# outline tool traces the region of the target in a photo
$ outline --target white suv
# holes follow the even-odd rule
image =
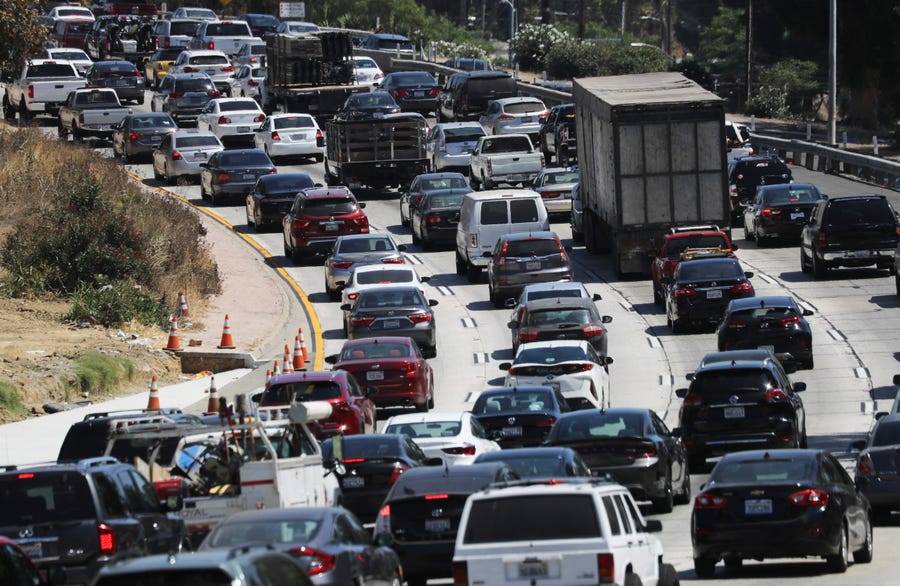
[[[458,531],[453,562],[454,586],[519,584],[536,581],[545,586],[560,585],[568,586],[606,584],[674,586],[679,581],[673,565],[663,563],[663,548],[658,539],[649,533],[662,531],[661,521],[645,521],[627,489],[619,484],[577,480],[570,483],[552,484],[524,484],[498,488],[492,487],[471,495],[465,505]]]

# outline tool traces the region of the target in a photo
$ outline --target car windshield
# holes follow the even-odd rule
[[[813,458],[800,459],[780,458],[776,457],[758,460],[731,461],[725,460],[717,465],[709,479],[709,484],[744,484],[792,482],[802,482],[814,477],[813,470]]]
[[[551,309],[529,312],[527,320],[528,325],[540,327],[545,326],[556,326],[564,324],[581,325],[585,325],[591,323],[591,317],[590,313],[587,309],[579,308],[568,308],[564,309]]]
[[[300,402],[339,399],[342,394],[340,385],[332,381],[300,381],[296,382],[276,383],[270,385],[263,395],[261,403],[265,405],[280,404],[288,404],[293,401]]]
[[[85,476],[79,472],[21,472],[0,476],[0,500],[4,505],[0,510],[0,526],[10,527],[21,526],[31,526],[41,523],[54,522],[58,523],[94,517],[93,498]]]
[[[405,290],[383,291],[377,290],[361,291],[358,304],[361,309],[378,309],[396,307],[415,307],[424,305],[424,302],[419,291],[415,289],[409,289]]]
[[[169,35],[178,35],[193,36],[201,23],[186,21],[171,21]]]
[[[247,24],[245,23],[210,23],[206,29],[206,36],[245,36],[247,37],[252,36]]]
[[[180,10],[182,10],[185,16],[193,18],[217,18],[215,12],[209,9],[196,9],[184,8]]]
[[[98,67],[98,71],[107,72],[112,75],[121,74],[137,74],[137,71],[134,65],[129,62],[122,61],[120,62],[100,62],[103,64]]]
[[[251,55],[265,55],[267,50],[266,45],[262,44],[255,45],[250,45],[250,51]]]
[[[357,202],[351,197],[329,197],[325,198],[309,198],[304,201],[302,208],[305,214],[316,216],[327,216],[348,214],[354,212],[357,208]]]
[[[350,254],[379,252],[396,252],[397,250],[392,240],[382,237],[369,237],[367,238],[358,238],[342,239],[338,247],[338,254]]]
[[[436,84],[436,81],[432,75],[426,72],[409,72],[407,73],[400,73],[392,74],[391,81],[396,85],[432,84],[432,85]]]
[[[194,65],[228,65],[229,63],[228,59],[223,55],[198,55],[190,57],[190,63]]]
[[[300,33],[315,32],[319,30],[319,27],[313,24],[291,23],[287,25],[288,31],[292,33]]]
[[[184,79],[176,79],[174,85],[173,92],[177,93],[194,92],[210,92],[215,91],[215,87],[209,78],[188,78]]]
[[[412,43],[407,40],[403,40],[379,38],[377,41],[378,48],[382,50],[401,50],[414,51],[415,49]]]
[[[590,359],[584,348],[580,346],[558,346],[552,347],[524,348],[515,356],[515,364],[540,364],[551,365],[564,362],[573,361],[584,361]]]
[[[773,205],[801,203],[810,203],[818,201],[821,197],[816,189],[812,187],[795,187],[791,185],[785,185],[782,187],[766,189],[764,193],[764,200],[766,204]]]
[[[525,240],[517,240],[507,241],[504,245],[501,255],[507,258],[520,258],[538,256],[560,255],[562,251],[560,245],[556,240],[548,239],[527,239]]]
[[[381,434],[372,434],[365,436],[349,436],[341,438],[342,457],[345,461],[349,459],[369,459],[374,460],[386,458],[396,458],[401,456],[401,445],[396,436],[388,436]],[[334,439],[326,439],[322,444],[322,458],[327,461],[332,458]]]
[[[445,128],[444,130],[445,142],[449,143],[466,142],[470,142],[477,141],[480,137],[486,135],[482,127],[463,127],[461,128]]]
[[[355,281],[359,285],[398,283],[408,283],[414,281],[414,274],[412,270],[392,269],[387,270],[365,271],[357,274]]]
[[[517,412],[524,413],[551,410],[555,407],[551,392],[547,390],[523,391],[517,390],[504,393],[492,393],[480,395],[472,409],[472,413],[478,415],[497,413],[513,413]]]
[[[732,312],[729,317],[730,321],[752,320],[771,321],[782,321],[785,323],[799,321],[800,317],[796,310],[790,307],[756,307]]]
[[[454,189],[452,188],[463,189],[468,188],[468,182],[464,177],[460,176],[461,177],[453,177],[431,178],[422,179],[420,183],[420,191],[427,191],[441,189]]]
[[[565,441],[596,438],[631,437],[644,437],[644,424],[643,416],[639,414],[627,414],[603,412],[595,412],[589,417],[578,415],[574,417],[564,418],[558,422],[554,429],[554,433],[557,439]]]
[[[733,280],[734,279],[743,278],[744,274],[740,266],[737,262],[684,262],[679,265],[677,280],[681,282]]]
[[[463,193],[455,193],[457,194],[437,195],[432,196],[429,200],[430,204],[423,204],[427,208],[434,210],[447,209],[460,209],[464,195]]]
[[[219,103],[219,111],[222,112],[245,111],[260,111],[258,103],[252,100],[240,100],[238,101],[228,101]]]
[[[503,105],[502,111],[508,114],[527,114],[544,111],[546,109],[543,103],[536,101],[530,101],[526,102],[515,102]]]
[[[227,521],[220,524],[211,534],[205,544],[211,548],[235,547],[251,543],[294,544],[304,544],[310,542],[314,537],[322,524],[322,520],[317,518],[303,519],[292,518],[280,520],[263,520],[249,519],[245,521]],[[294,508],[291,512],[290,517],[297,517],[298,510]]]
[[[296,128],[315,128],[315,122],[311,117],[305,116],[290,116],[286,117],[278,117],[273,119],[274,128],[277,130]]]
[[[52,57],[57,59],[70,60],[89,60],[88,56],[82,51],[74,50],[69,51],[55,51],[52,53]]]
[[[256,26],[276,26],[280,23],[274,16],[265,14],[259,14],[257,15],[247,15],[245,18],[251,25]]]
[[[267,156],[262,152],[239,152],[233,153],[223,152],[221,158],[221,166],[226,167],[250,167],[254,166],[261,167],[272,167],[273,165]]]
[[[186,136],[184,137],[180,137],[176,139],[176,144],[178,148],[188,148],[195,147],[193,148],[216,146],[221,145],[215,136]]]
[[[737,173],[736,179],[753,184],[758,184],[762,182],[762,177],[767,176],[772,176],[789,175],[790,171],[785,164],[775,160],[766,160],[762,161],[753,161],[741,162],[736,169]]]
[[[408,345],[398,343],[374,341],[370,343],[359,344],[343,349],[340,355],[340,360],[355,360],[375,358],[396,357],[407,357],[411,355],[410,348]]]
[[[29,65],[27,71],[26,78],[59,77],[74,77],[75,73],[72,66],[67,63],[44,63],[40,64]]]
[[[579,182],[579,174],[576,172],[559,172],[555,173],[548,173],[541,176],[540,186],[574,183]]]
[[[164,115],[162,116],[137,116],[133,117],[131,125],[132,129],[165,128],[176,128],[176,125],[170,117]]]
[[[593,496],[589,494],[578,495],[564,494],[557,495],[553,494],[506,497],[500,496],[496,498],[479,499],[472,502],[463,543],[490,543],[520,541],[524,542],[600,538],[602,535]],[[552,511],[552,515],[534,515],[535,511]]]
[[[888,422],[882,421],[877,426],[872,441],[872,446],[883,446],[900,444],[900,421],[894,421]]]
[[[350,98],[350,102],[351,106],[377,107],[380,106],[393,106],[396,104],[389,94],[383,93],[364,93],[362,94],[356,94]]]
[[[694,235],[672,238],[668,241],[667,252],[667,256],[678,256],[688,248],[717,248],[728,249],[728,243],[724,235],[714,234],[709,235]]]
[[[393,433],[404,434],[412,438],[445,438],[459,435],[461,428],[461,422],[458,420],[450,420],[448,421],[423,421],[392,424],[386,427],[383,433]]]
[[[218,568],[200,569],[176,569],[166,568],[166,570],[157,572],[125,573],[98,577],[95,586],[231,586],[234,584],[231,576],[223,570]]]
[[[88,22],[69,22],[66,26],[66,34],[76,34],[74,35],[83,34],[87,34],[91,29],[94,23]]]

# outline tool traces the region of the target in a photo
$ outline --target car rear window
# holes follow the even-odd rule
[[[176,145],[180,148],[195,148],[215,146],[221,145],[215,136],[187,136],[185,137],[180,137],[176,139]]]
[[[827,210],[828,224],[837,223],[841,225],[856,224],[896,224],[896,219],[885,199],[872,199],[832,200]]]
[[[445,177],[441,178],[423,179],[420,183],[420,189],[423,191],[442,189],[450,189],[455,188],[464,189],[468,187],[468,183],[464,177]]]
[[[728,247],[728,243],[723,235],[712,234],[714,235],[695,235],[679,237],[670,239],[667,248],[667,256],[678,256],[688,248],[713,248],[720,247],[724,249]]]
[[[792,320],[799,317],[798,311],[790,307],[756,307],[754,308],[735,311],[730,314],[730,320],[734,321],[737,320],[760,320],[767,321]]]
[[[483,146],[482,152],[486,154],[504,153],[527,152],[531,150],[532,146],[530,140],[527,136],[514,136],[495,139],[486,142]]]
[[[88,22],[81,23],[77,22],[71,22],[66,25],[65,35],[70,35],[87,34],[91,29],[94,23]]]
[[[471,412],[479,415],[495,413],[521,412],[523,413],[544,411],[554,407],[552,392],[543,390],[529,391],[516,390],[505,393],[495,393],[479,396]]]
[[[516,257],[548,256],[553,255],[559,255],[561,252],[560,244],[556,241],[551,239],[529,239],[527,240],[516,240],[507,242],[505,257],[509,258]]]
[[[444,129],[445,142],[449,143],[477,141],[480,137],[485,135],[484,130],[480,127],[464,127],[460,128],[448,128]]]
[[[508,223],[508,207],[506,201],[488,201],[481,204],[481,223],[484,225],[498,225]]]
[[[261,152],[242,152],[237,153],[223,153],[221,157],[221,166],[240,166],[273,167],[272,163],[265,153]]]
[[[542,112],[546,109],[543,103],[534,101],[536,102],[517,102],[506,104],[503,108],[503,112],[510,114],[526,114],[536,112]]]
[[[267,176],[265,179],[265,188],[267,193],[271,193],[298,192],[303,189],[314,187],[314,181],[307,175],[289,175],[284,175]]]
[[[256,45],[251,45],[251,49],[250,51],[252,55],[265,55],[267,51],[267,46],[264,44],[258,44]]]
[[[258,520],[239,522],[226,522],[221,524],[212,532],[206,544],[212,548],[233,547],[251,543],[296,544],[308,543],[313,539],[322,524],[321,519],[312,518],[310,519]],[[292,517],[296,516],[296,510],[289,515]]]
[[[537,204],[537,200],[533,198],[510,200],[510,213],[511,223],[515,224],[520,223],[533,223],[539,220]]]
[[[739,264],[735,262],[702,262],[700,263],[680,263],[678,270],[678,280],[684,282],[696,281],[725,280],[743,277],[743,273]]]
[[[549,455],[537,455],[532,453],[526,456],[512,456],[504,455],[506,449],[491,457],[489,461],[501,461],[508,465],[517,474],[523,478],[562,476],[571,476],[566,471],[566,460],[560,456],[555,454]]]
[[[215,87],[210,78],[188,78],[186,79],[176,79],[174,85],[173,91],[176,93],[193,92],[208,92],[215,91]]]
[[[554,185],[572,183],[577,183],[579,180],[579,174],[576,172],[561,172],[557,173],[547,173],[542,176],[540,185],[544,186],[549,185]]]
[[[67,63],[46,63],[44,64],[30,65],[28,68],[26,78],[57,77],[71,77],[75,74],[71,65]]]
[[[191,56],[189,60],[190,64],[199,65],[228,65],[229,63],[228,59],[223,55],[198,55],[196,56]]]
[[[430,204],[423,204],[423,208],[435,210],[444,209],[458,209],[461,207],[464,194],[462,193],[455,193],[457,194],[437,195],[431,196],[429,200]]]
[[[83,16],[87,18],[93,18],[93,14],[88,9],[84,8],[61,8],[57,10],[57,16]]]
[[[524,301],[531,301],[544,299],[563,298],[579,298],[585,296],[581,288],[561,288],[559,289],[540,290],[532,291],[528,291]]]
[[[338,248],[338,254],[346,254],[396,251],[396,247],[392,241],[388,238],[382,237],[366,237],[364,238],[358,238],[342,239]]]
[[[379,434],[383,437],[371,436],[350,436],[341,438],[342,460],[359,458],[371,459],[388,458],[396,458],[402,455],[401,450],[401,444],[397,436],[390,436]],[[322,444],[322,454],[323,460],[331,460],[334,447],[334,439],[327,439]]]
[[[559,429],[554,429],[557,439],[565,440],[576,439],[623,437],[642,437],[644,433],[643,415],[636,413],[613,413],[594,411],[590,417],[580,416],[565,418],[558,422]]]
[[[206,36],[252,36],[249,27],[246,23],[212,23],[206,26]]]
[[[24,470],[19,472],[9,473],[0,476],[0,501],[3,505],[0,509],[0,526],[25,526],[42,523],[72,521],[95,517],[93,499],[85,476],[77,472],[30,472]]]
[[[260,109],[257,102],[250,100],[241,100],[237,101],[230,101],[219,103],[219,111],[223,112],[246,111],[259,111]]]
[[[716,466],[714,472],[710,477],[709,483],[735,483],[800,482],[813,478],[813,459],[798,460],[794,459],[784,459],[775,457],[762,460],[740,461],[725,461]]]
[[[183,586],[187,585],[206,586],[229,586],[233,584],[232,577],[219,568],[201,569],[179,569],[175,570],[166,568],[150,573],[119,574],[111,576],[103,576],[98,579],[94,586]]]
[[[193,36],[199,27],[200,23],[196,22],[183,22],[173,21],[170,25],[170,35],[180,35]]]
[[[376,309],[394,307],[417,307],[425,304],[418,290],[409,289],[404,291],[388,291],[370,290],[361,292],[359,299],[359,307],[363,309]]]
[[[396,84],[436,84],[436,81],[432,75],[426,72],[409,72],[411,73],[395,74],[391,77]]]
[[[463,541],[468,544],[522,541],[538,541],[595,538],[602,537],[594,500],[591,495],[535,495],[475,500],[470,509]],[[552,511],[552,515],[535,515],[535,511]]]
[[[697,373],[690,387],[690,391],[700,395],[705,401],[712,402],[725,400],[734,395],[750,394],[759,393],[775,386],[775,382],[771,375],[765,370],[755,369],[739,369],[724,371],[702,371]]]
[[[330,197],[326,198],[308,198],[303,202],[302,209],[305,214],[316,216],[327,216],[349,214],[357,210],[357,204],[354,198],[348,197]]]
[[[273,120],[274,128],[278,130],[294,128],[315,128],[315,123],[310,117],[304,116],[291,116],[289,117],[278,117]]]
[[[405,357],[410,356],[410,349],[408,345],[388,342],[373,342],[371,343],[355,345],[351,347],[343,349],[340,355],[340,360],[355,360],[373,358],[396,357]]]
[[[68,60],[85,60],[89,59],[86,54],[81,51],[74,50],[72,51],[64,51],[66,52],[54,51],[53,54],[53,58]]]
[[[591,317],[590,313],[587,309],[579,308],[565,308],[561,309],[553,309],[541,310],[529,312],[527,320],[527,325],[536,326],[559,326],[564,324],[583,325],[587,324],[591,322]]]
[[[409,270],[391,269],[386,270],[381,270],[359,273],[356,277],[356,283],[361,285],[374,284],[401,283],[406,283],[413,282],[414,278],[413,272]]]
[[[790,175],[791,171],[784,163],[774,160],[768,160],[764,161],[748,161],[740,162],[735,168],[736,174],[734,178],[754,184],[759,184],[763,176],[771,176]]]
[[[579,346],[559,346],[557,347],[523,348],[515,357],[515,364],[522,364],[528,363],[535,364],[544,364],[551,365],[563,362],[574,361],[584,361],[590,359],[583,348]]]
[[[262,405],[281,404],[288,404],[294,401],[301,402],[337,399],[341,397],[341,388],[338,383],[331,381],[301,381],[272,384],[265,392],[261,401]]]
[[[163,128],[174,128],[177,126],[171,118],[164,116],[148,116],[144,117],[134,117],[132,121],[132,128],[135,129]]]
[[[468,86],[468,92],[470,96],[483,98],[487,97],[493,99],[504,97],[508,97],[516,95],[517,90],[515,80],[511,77],[492,77],[488,78],[470,78]]]
[[[797,187],[787,185],[772,189],[766,189],[764,193],[764,200],[766,204],[773,205],[800,203],[808,203],[815,202],[821,199],[818,191],[812,187]]]
[[[150,61],[175,61],[183,50],[182,48],[175,48],[171,49],[161,49],[156,52]]]
[[[383,39],[379,38],[377,43],[380,50],[403,50],[414,51],[415,49],[414,45],[409,41],[390,39]]]
[[[404,434],[412,438],[431,438],[452,437],[460,434],[461,427],[461,423],[458,419],[448,421],[439,421],[417,422],[400,423],[391,425],[385,428],[384,433],[395,433]]]

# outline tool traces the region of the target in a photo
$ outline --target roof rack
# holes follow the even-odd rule
[[[129,414],[161,414],[165,415],[170,414],[181,414],[182,410],[180,408],[168,407],[164,407],[166,408],[147,410],[149,409],[135,409],[112,411],[90,413],[84,416],[83,421],[88,421],[113,416],[125,416]]]
[[[722,258],[734,256],[731,248],[713,247],[707,247],[705,248],[686,248],[680,255],[681,260],[690,260],[706,258]]]
[[[179,425],[176,421],[163,415],[153,416],[126,421],[118,421],[115,425],[115,433],[119,434],[131,431],[169,429]]]
[[[694,231],[721,231],[721,229],[718,225],[712,224],[707,225],[679,226],[670,227],[669,232],[671,234],[675,234],[683,232]]]
[[[88,468],[121,463],[116,458],[108,456],[101,456],[99,457],[88,458],[77,461],[77,465],[82,468]]]

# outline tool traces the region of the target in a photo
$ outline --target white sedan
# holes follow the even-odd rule
[[[469,412],[452,413],[431,412],[395,415],[387,420],[382,432],[406,434],[418,445],[429,458],[442,458],[446,464],[470,464],[480,454],[501,450],[500,446],[491,439],[475,417]]]
[[[252,142],[259,125],[266,120],[266,116],[257,102],[249,98],[217,98],[210,101],[201,112],[197,120],[197,129],[202,130],[207,130],[213,133],[224,143],[229,140],[236,141]]]
[[[267,72],[266,68],[256,65],[243,65],[229,81],[229,97],[251,97],[255,98],[259,95],[261,83],[266,76]]]
[[[368,85],[370,89],[374,87],[374,84],[384,78],[384,74],[376,62],[371,57],[359,56],[353,56],[353,75],[356,84],[363,85]]]
[[[539,385],[558,388],[571,407],[575,409],[596,408],[607,408],[610,404],[610,391],[608,366],[613,359],[600,357],[589,342],[582,340],[558,340],[524,343],[519,346],[513,363],[501,363],[499,368],[508,372],[503,386],[520,386]]]
[[[342,300],[341,305],[351,304],[358,298],[360,291],[395,286],[399,284],[410,285],[417,285],[424,296],[425,292],[423,285],[431,279],[427,276],[420,277],[412,266],[403,264],[395,264],[385,265],[380,263],[359,265],[352,269],[347,283],[340,287]],[[345,331],[350,312],[344,311],[344,325]]]
[[[260,127],[254,138],[255,146],[266,151],[271,158],[280,157],[309,157],[320,163],[324,158],[324,136],[314,117],[310,114],[292,113],[272,114]]]

